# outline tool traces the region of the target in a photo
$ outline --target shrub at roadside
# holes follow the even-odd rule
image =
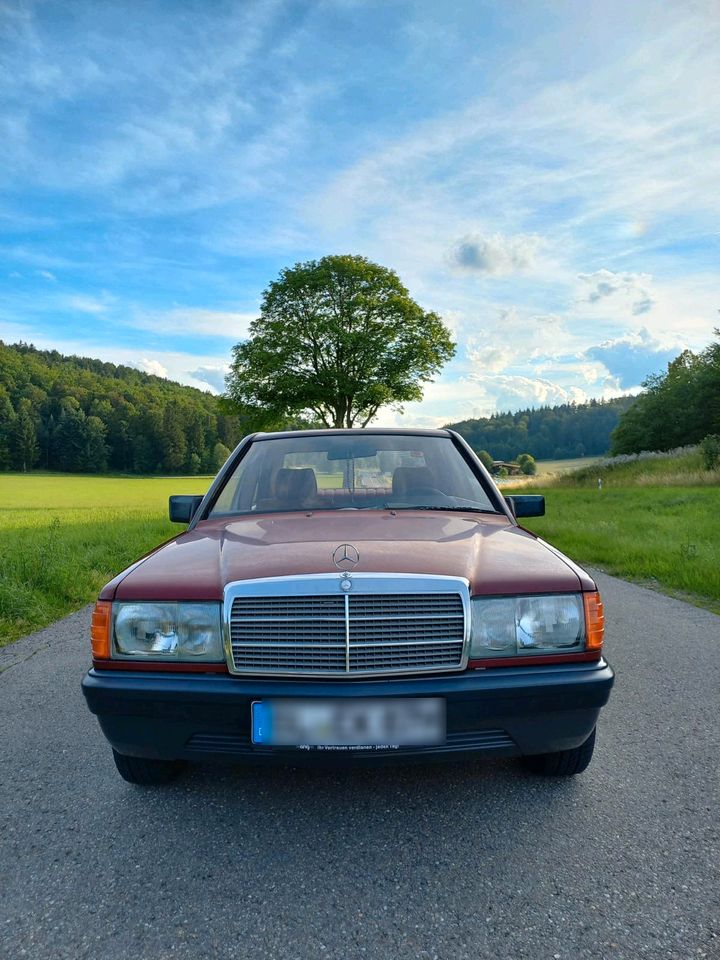
[[[700,445],[706,469],[709,470],[716,470],[720,464],[720,435],[716,434],[710,434],[705,437]]]
[[[524,453],[519,455],[516,462],[517,462],[523,474],[529,476],[534,476],[537,472],[537,465],[534,457],[528,453]]]
[[[483,465],[488,471],[492,472],[493,464],[493,459],[489,452],[485,450],[480,450],[477,455]]]

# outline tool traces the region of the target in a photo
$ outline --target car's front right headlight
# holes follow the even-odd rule
[[[586,648],[585,609],[582,594],[562,594],[472,599],[472,615],[470,659],[481,658],[514,657],[538,654],[550,655],[583,652]]]
[[[115,602],[113,606],[113,655],[121,658],[219,662],[223,660],[221,604],[216,602]]]

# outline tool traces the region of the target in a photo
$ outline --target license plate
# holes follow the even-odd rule
[[[265,700],[252,702],[252,742],[256,745],[338,749],[351,747],[370,748],[412,746],[428,746],[444,743],[446,732],[446,702],[440,698],[331,699],[330,700],[294,699]]]

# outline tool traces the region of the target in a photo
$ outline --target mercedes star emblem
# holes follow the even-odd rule
[[[350,544],[345,543],[338,546],[334,551],[332,557],[334,565],[341,571],[346,573],[357,565],[359,561],[359,554],[356,548]]]

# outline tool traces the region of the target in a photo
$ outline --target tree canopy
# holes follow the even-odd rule
[[[720,434],[720,330],[715,330],[716,340],[698,354],[686,349],[670,363],[665,373],[649,377],[643,384],[645,391],[624,414],[612,435],[612,454],[622,454],[667,450],[686,445],[700,443],[707,435]]]
[[[634,397],[623,397],[605,402],[593,400],[586,404],[570,404],[522,410],[515,413],[497,413],[487,418],[471,419],[446,425],[462,435],[475,450],[489,452],[489,459],[512,461],[528,450],[539,460],[563,459],[603,454],[609,450],[611,432],[617,425],[621,414],[633,404]]]
[[[0,470],[28,470],[38,468],[71,472],[186,473],[215,472],[241,437],[236,419],[220,411],[217,396],[130,368],[87,358],[65,356],[55,351],[40,351],[27,344],[4,345],[0,340]]]
[[[410,296],[395,272],[360,256],[328,256],[286,268],[264,293],[259,317],[251,323],[249,340],[234,346],[231,371],[227,379],[227,399],[248,426],[269,430],[293,420],[330,427],[366,426],[383,405],[401,409],[404,403],[422,399],[422,385],[430,380],[454,354],[455,344],[438,314],[423,310]]]

